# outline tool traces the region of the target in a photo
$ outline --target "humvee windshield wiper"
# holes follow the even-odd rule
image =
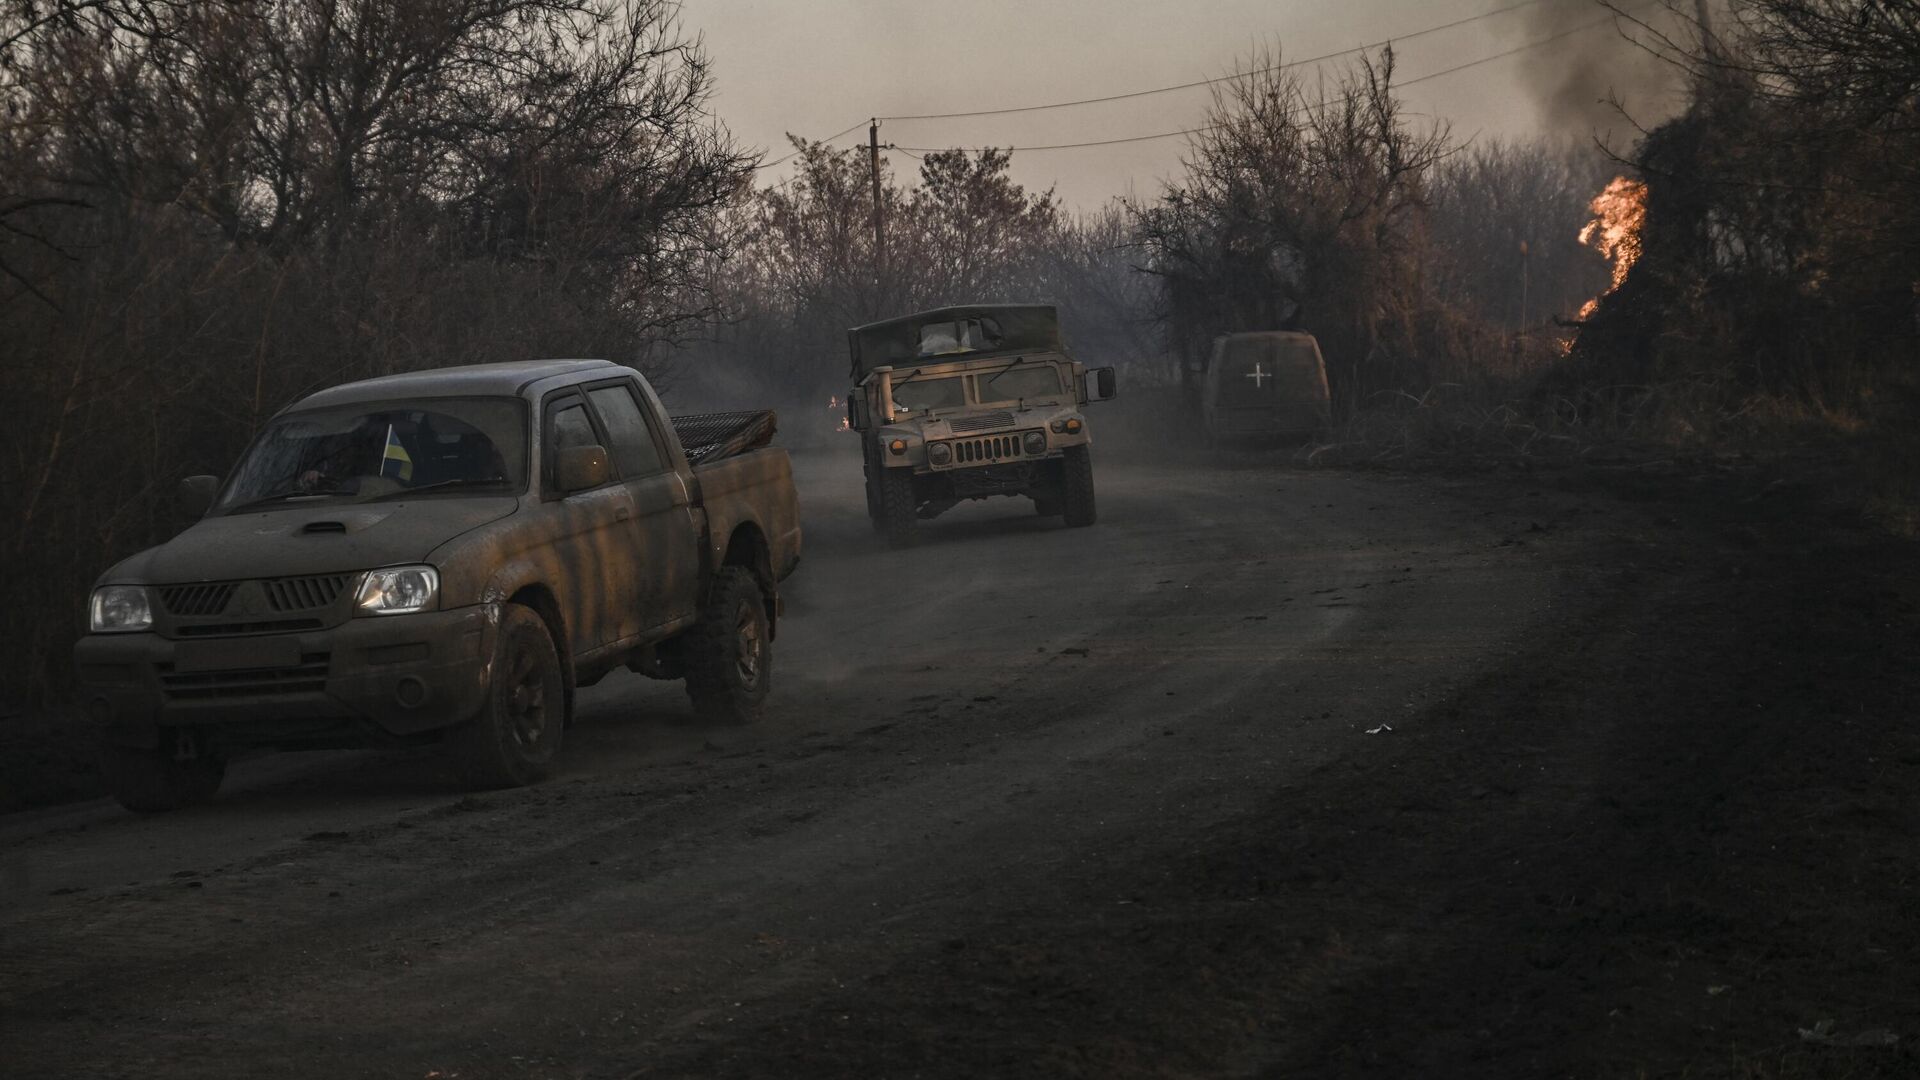
[[[987,381],[987,385],[990,386],[1000,377],[1009,371],[1023,363],[1028,359],[1024,355],[1018,357],[1011,363],[1000,369],[991,376]]]

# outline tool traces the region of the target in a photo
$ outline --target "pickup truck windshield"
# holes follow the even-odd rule
[[[255,442],[236,469],[218,507],[226,512],[325,499],[360,501],[419,493],[519,492],[525,488],[527,424],[525,405],[513,398],[448,398],[342,406],[278,416]]]

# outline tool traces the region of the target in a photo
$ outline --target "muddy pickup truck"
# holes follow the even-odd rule
[[[527,785],[548,774],[570,717],[575,689],[622,667],[659,679],[683,679],[697,712],[722,721],[749,722],[764,708],[782,581],[798,563],[801,533],[788,456],[768,443],[775,421],[769,411],[668,418],[643,376],[603,360],[487,364],[393,376],[331,388],[298,401],[267,424],[223,484],[208,475],[182,481],[182,511],[199,520],[168,542],[129,557],[100,578],[89,600],[89,631],[75,648],[81,702],[105,733],[102,764],[111,793],[130,810],[165,811],[212,797],[230,756],[243,750],[446,744],[468,783],[484,787]]]

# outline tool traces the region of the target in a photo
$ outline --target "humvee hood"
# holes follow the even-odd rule
[[[349,571],[424,560],[429,553],[456,536],[513,513],[519,504],[515,497],[436,497],[357,504],[335,504],[252,512],[205,518],[168,542],[138,554],[115,567],[104,580],[164,584]]]

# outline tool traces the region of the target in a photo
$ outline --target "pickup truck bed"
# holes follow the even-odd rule
[[[670,417],[670,421],[690,463],[700,466],[767,445],[777,429],[777,415],[772,409],[694,414]]]

